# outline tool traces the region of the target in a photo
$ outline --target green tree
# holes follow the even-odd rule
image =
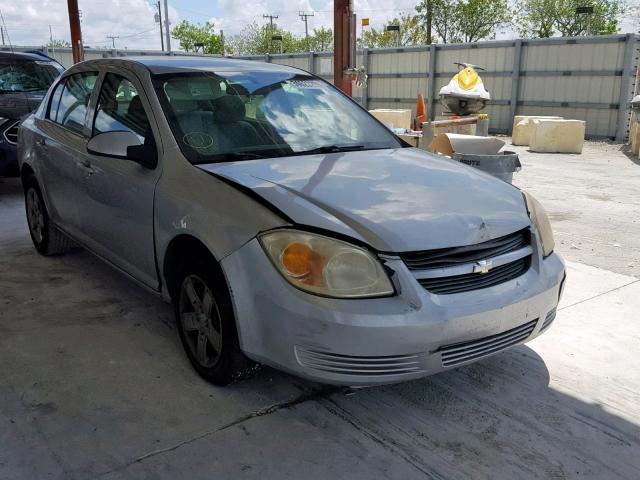
[[[194,52],[200,49],[195,44],[203,44],[202,51],[207,54],[218,54],[222,53],[222,39],[220,35],[215,33],[213,23],[207,22],[203,25],[192,23],[184,19],[182,22],[172,29],[171,36],[180,41],[180,47],[187,52]]]
[[[333,32],[331,28],[322,27],[319,29],[314,29],[308,38],[301,38],[298,43],[298,48],[300,51],[313,52],[328,52],[333,51]]]
[[[278,54],[282,51],[284,53],[296,53],[300,51],[300,42],[294,38],[292,33],[279,28],[277,26],[271,27],[268,25],[260,25],[255,22],[245,26],[241,32],[230,39],[228,43],[230,52],[240,55]],[[282,40],[273,40],[272,36],[282,36]]]
[[[431,15],[431,27],[442,43],[452,43],[461,41],[459,34],[459,20],[461,15],[459,11],[460,3],[458,0],[423,0],[415,7],[418,13],[418,17],[422,25],[425,29],[429,29],[429,22],[428,15]]]
[[[70,48],[71,46],[70,42],[69,42],[65,40],[53,39],[48,42],[46,46],[49,48]]]
[[[408,46],[420,45],[426,43],[426,33],[422,26],[420,17],[416,15],[401,15],[401,18],[396,18],[387,23],[379,30],[372,28],[365,31],[362,38],[359,43],[366,48]],[[394,25],[399,26],[400,31],[388,31],[386,27],[390,25]]]
[[[427,11],[431,8],[431,25],[442,43],[476,42],[476,41],[495,38],[496,33],[499,28],[511,23],[512,15],[506,0],[423,0],[416,7],[421,25],[428,25]]]
[[[517,19],[518,31],[521,36],[527,38],[547,38],[552,37],[555,33],[555,15],[554,15],[556,0],[523,0],[518,6],[518,12]]]
[[[603,35],[618,33],[618,20],[625,11],[625,4],[619,0],[522,0],[517,4],[518,14],[519,33],[524,37],[543,38],[552,36],[556,33],[562,36]],[[593,7],[593,14],[576,14],[576,7]]]

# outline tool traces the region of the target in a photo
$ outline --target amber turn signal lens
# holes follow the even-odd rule
[[[314,254],[311,247],[303,243],[292,243],[283,250],[281,261],[288,274],[294,277],[302,277],[306,275],[311,271],[312,265],[312,261]]]
[[[394,289],[379,259],[366,250],[343,241],[317,234],[289,229],[277,229],[259,235],[260,243],[276,268],[291,285],[309,293],[336,298],[361,298],[387,296],[394,294]]]

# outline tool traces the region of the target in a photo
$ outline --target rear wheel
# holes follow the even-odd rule
[[[64,235],[52,225],[39,187],[35,179],[32,175],[25,183],[25,205],[28,225],[33,244],[39,253],[46,256],[64,254],[73,247],[73,242]]]
[[[224,280],[217,273],[217,266],[201,260],[189,259],[182,263],[179,273],[174,281],[173,298],[177,324],[184,349],[190,361],[196,370],[202,377],[216,385],[224,386],[241,377],[251,370],[252,362],[246,358],[240,349],[230,297]]]

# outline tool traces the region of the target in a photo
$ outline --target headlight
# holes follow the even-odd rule
[[[286,280],[294,286],[313,294],[341,298],[357,298],[386,296],[394,293],[394,289],[379,260],[367,251],[348,243],[320,235],[290,230],[277,230],[260,235],[260,242],[273,263]]]
[[[555,247],[555,243],[549,219],[544,208],[534,197],[527,193],[523,192],[528,212],[531,219],[535,225],[540,235],[543,251],[543,256],[546,257],[552,253]]]
[[[4,124],[8,119],[4,118],[5,117],[0,117],[0,126]]]

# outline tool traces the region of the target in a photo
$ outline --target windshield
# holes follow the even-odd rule
[[[30,61],[8,61],[4,60],[0,62],[0,93],[11,93],[47,90],[60,72],[52,65],[44,62]]]
[[[403,147],[401,142],[388,130],[350,100],[324,81],[308,75],[256,70],[247,72],[204,72],[155,75],[154,85],[174,135],[183,153],[193,163],[207,163],[233,160],[359,150]]]

